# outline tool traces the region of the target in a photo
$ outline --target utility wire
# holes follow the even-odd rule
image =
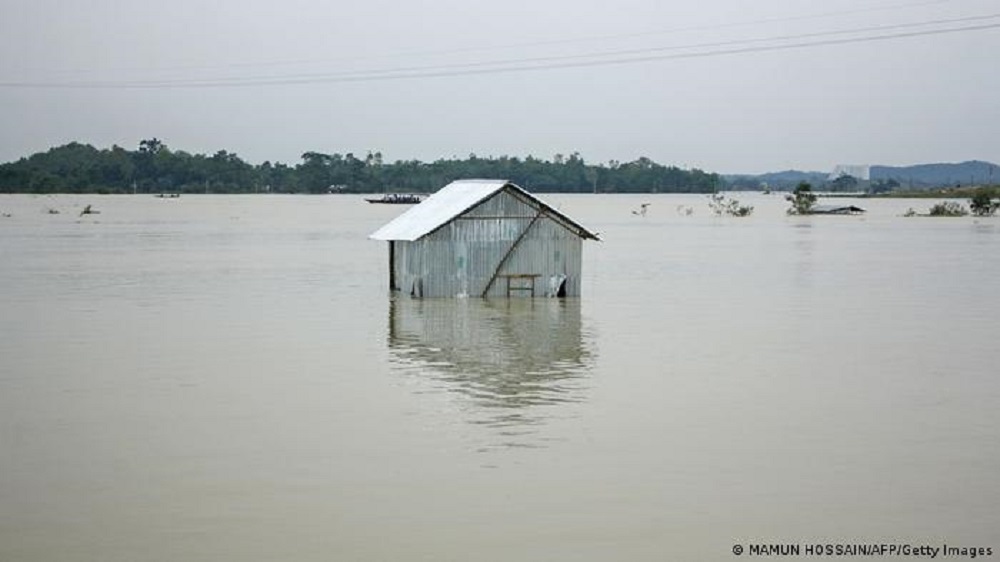
[[[212,65],[186,65],[152,68],[123,68],[118,71],[185,71],[260,68],[301,65],[327,64],[337,62],[367,60],[377,60],[463,54],[537,47],[587,43],[612,40],[630,39],[696,31],[706,31],[753,26],[765,24],[801,21],[885,11],[916,8],[950,3],[956,0],[924,0],[924,1],[871,6],[865,8],[835,11],[723,23],[674,27],[655,30],[570,38],[555,39],[490,46],[477,46],[464,48],[400,52],[377,55],[291,60],[263,62],[240,62]],[[90,73],[96,70],[79,69],[63,71],[63,73]]]
[[[306,64],[319,64],[347,60],[374,60],[390,58],[448,55],[538,47],[649,37],[696,31],[706,31],[753,26],[764,24],[802,21],[894,10],[914,8],[950,3],[955,0],[927,0],[918,2],[890,4],[881,6],[871,6],[859,9],[835,11],[723,23],[675,27],[655,30],[571,38],[554,39],[492,46],[479,46],[464,48],[402,52],[390,54],[331,59],[307,59],[283,61],[234,63],[224,66],[204,67],[176,67],[164,70],[213,69],[243,67],[267,67]]]
[[[684,46],[662,47],[555,57],[543,57],[436,67],[420,67],[369,71],[365,72],[206,80],[53,82],[0,82],[0,88],[157,89],[180,88],[212,88],[357,82],[474,75],[630,64],[655,61],[702,58],[751,53],[769,52],[825,46],[884,41],[925,36],[961,33],[1000,28],[1000,22],[966,26],[893,33],[835,39],[804,41],[800,39],[842,34],[977,20],[996,19],[1000,14],[957,19],[840,31]],[[800,41],[775,45],[738,46],[763,41],[785,41],[798,38]],[[702,49],[695,52],[663,54],[663,50]],[[705,47],[731,46],[730,48],[705,50]]]
[[[940,25],[947,25],[1000,18],[1000,13],[951,19],[925,21],[921,22],[832,31],[795,34],[758,38],[743,39],[681,45],[583,53],[578,54],[523,58],[423,66],[401,67],[332,73],[313,73],[271,76],[241,77],[217,80],[238,83],[280,79],[329,79],[456,70],[542,63],[640,55],[662,52],[736,46],[748,44],[784,41],[849,34],[855,34]],[[171,81],[170,84],[201,83],[205,80],[193,79]]]

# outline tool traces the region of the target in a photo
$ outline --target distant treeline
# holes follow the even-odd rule
[[[598,165],[586,164],[578,153],[556,156],[550,161],[529,156],[523,159],[508,156],[483,158],[472,155],[465,159],[439,160],[429,163],[413,160],[385,163],[380,152],[370,152],[361,157],[350,154],[303,153],[301,162],[294,166],[268,162],[258,165],[248,164],[234,153],[221,150],[210,156],[169,149],[162,141],[155,138],[141,141],[136,151],[116,146],[106,150],[75,142],[0,166],[0,192],[57,193],[326,193],[433,192],[453,180],[463,178],[495,178],[506,179],[534,192],[594,192],[609,193],[652,192],[709,193],[726,186],[718,174],[661,165],[643,157],[631,162],[612,162]]]

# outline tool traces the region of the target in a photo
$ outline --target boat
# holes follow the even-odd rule
[[[379,198],[366,198],[365,200],[370,203],[393,204],[416,204],[422,202],[422,196],[414,194],[408,194],[388,193]]]

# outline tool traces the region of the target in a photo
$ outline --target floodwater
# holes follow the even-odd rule
[[[573,300],[393,299],[387,293],[387,249],[365,237],[404,209],[347,196],[5,196],[1,197],[0,259],[0,561],[23,561],[634,560],[733,560],[732,546],[765,543],[887,542],[1000,548],[1000,298],[1000,218],[902,218],[909,206],[923,212],[933,201],[854,200],[870,211],[864,216],[787,217],[780,195],[738,195],[757,209],[748,219],[711,217],[704,195],[548,196],[544,197],[604,238],[584,246],[583,297]],[[101,214],[78,216],[87,203]],[[631,213],[649,201],[646,217]]]

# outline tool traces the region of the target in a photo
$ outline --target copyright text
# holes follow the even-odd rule
[[[735,556],[762,557],[809,556],[822,557],[906,557],[931,559],[944,558],[960,558],[975,559],[981,557],[992,557],[994,550],[992,546],[958,546],[946,544],[933,545],[898,543],[787,543],[745,543],[747,544],[733,544],[732,551]]]

